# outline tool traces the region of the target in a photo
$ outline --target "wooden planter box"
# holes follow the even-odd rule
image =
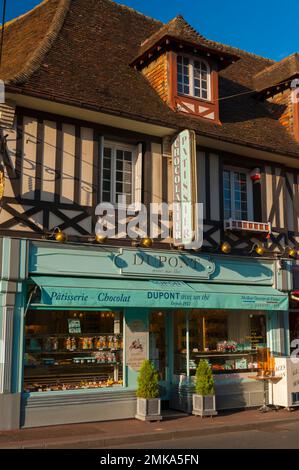
[[[137,398],[137,413],[134,418],[144,421],[160,421],[162,420],[161,411],[161,402],[160,398],[147,399],[141,398]]]
[[[193,394],[192,399],[193,403],[193,407],[192,414],[195,415],[203,417],[204,416],[215,416],[218,414],[216,410],[216,402],[215,395],[203,396],[195,394]]]

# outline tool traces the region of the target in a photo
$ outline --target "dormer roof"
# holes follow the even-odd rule
[[[181,46],[189,47],[197,52],[203,52],[212,56],[222,62],[222,67],[238,60],[238,56],[230,52],[226,51],[222,45],[208,40],[197,32],[181,15],[178,15],[147,38],[141,43],[137,55],[133,61],[133,65],[138,65],[140,61],[147,60],[147,58],[159,48],[160,49],[168,46],[171,42]]]
[[[282,60],[271,65],[267,67],[263,70],[256,74],[253,78],[253,84],[256,91],[261,92],[268,90],[279,85],[284,85],[288,86],[290,81],[294,78],[299,76],[299,56],[298,52],[288,56]]]

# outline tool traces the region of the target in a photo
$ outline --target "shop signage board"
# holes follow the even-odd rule
[[[172,145],[173,190],[173,237],[175,246],[190,246],[194,240],[194,234],[198,238],[196,234],[198,233],[196,208],[197,198],[196,158],[196,139],[194,131],[188,130],[184,130],[177,136]]]
[[[275,357],[275,375],[277,379],[270,388],[270,403],[277,406],[281,406],[287,408],[295,406],[299,406],[299,365],[298,361],[294,361],[292,357]]]
[[[143,362],[148,358],[148,334],[146,325],[143,321],[139,320],[135,320],[126,323],[126,363],[128,367],[137,372],[139,371],[141,367]]]
[[[189,255],[185,253],[169,253],[165,252],[157,253],[150,251],[136,251],[123,250],[121,253],[115,256],[114,261],[115,266],[119,268],[123,276],[144,274],[149,278],[162,278],[166,276],[173,278],[184,279],[209,279],[215,271],[215,264],[209,255]]]
[[[288,296],[280,293],[270,288],[261,288],[259,296],[255,293],[260,289],[243,286],[239,293],[228,286],[222,286],[198,284],[189,284],[178,281],[133,281],[103,280],[95,281],[92,289],[92,281],[80,279],[77,287],[63,286],[63,279],[60,285],[46,285],[40,284],[41,292],[41,301],[39,305],[55,307],[63,307],[67,306],[73,308],[78,307],[103,308],[107,307],[160,308],[192,308],[262,310],[288,310]],[[74,279],[69,279],[70,283],[74,283]],[[44,283],[43,279],[36,282]]]
[[[274,261],[268,260],[239,258],[231,256],[212,255],[197,253],[192,254],[175,250],[149,250],[107,247],[103,248],[95,247],[89,248],[77,246],[60,245],[35,242],[30,242],[30,250],[28,270],[31,275],[67,276],[117,278],[130,278],[195,280],[212,280],[218,282],[232,284],[246,284],[272,286],[274,282]]]

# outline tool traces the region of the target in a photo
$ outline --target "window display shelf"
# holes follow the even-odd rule
[[[64,368],[68,366],[72,366],[75,365],[77,370],[78,367],[79,368],[95,368],[95,367],[99,368],[99,366],[116,366],[121,364],[121,362],[112,362],[92,363],[86,363],[88,362],[82,363],[77,363],[69,362],[71,363],[57,364],[43,364],[42,365],[44,369],[52,368],[56,368],[54,369],[60,368],[58,367]],[[42,364],[31,364],[24,367],[28,368],[32,368],[35,369],[39,368]]]
[[[49,311],[45,312],[29,310],[26,317],[26,337],[24,363],[24,390],[31,392],[61,390],[70,390],[111,387],[122,385],[123,365],[123,336],[122,332],[123,318],[122,313],[115,312],[107,317],[98,312],[82,312],[79,317],[75,312],[67,311]]]
[[[219,357],[234,356],[232,357],[241,356],[247,356],[256,355],[258,351],[254,350],[253,351],[241,352],[226,352],[228,353],[212,352],[214,351],[199,353],[191,352],[191,355],[200,358],[208,358],[209,356],[212,357]]]
[[[102,352],[119,352],[123,350],[121,349],[107,348],[102,348],[100,349],[92,349],[78,350],[80,349],[72,350],[66,350],[66,349],[54,351],[48,351],[38,350],[34,349],[34,350],[27,349],[25,352],[30,354],[39,355],[64,354],[84,354]]]
[[[52,333],[42,334],[26,334],[26,338],[33,339],[45,338],[50,337],[60,338],[77,337],[91,337],[93,338],[101,336],[116,336],[121,338],[123,335],[120,333],[113,333],[109,332],[111,333],[56,333],[50,334]]]

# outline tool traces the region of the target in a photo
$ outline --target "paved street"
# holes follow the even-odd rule
[[[197,436],[189,438],[177,439],[165,441],[159,441],[132,445],[118,446],[113,448],[124,449],[207,449],[299,449],[299,421],[285,424],[266,423],[263,427],[260,423],[256,430],[250,430],[231,432],[226,432],[209,435]]]
[[[261,413],[257,410],[251,410],[219,413],[217,417],[202,419],[169,410],[163,412],[164,420],[158,423],[145,423],[136,419],[115,421],[86,423],[25,429],[14,431],[0,432],[0,449],[51,449],[66,448],[70,449],[131,448],[184,448],[188,449],[201,448],[274,448],[299,448],[299,409],[293,412],[282,410],[265,414]]]

